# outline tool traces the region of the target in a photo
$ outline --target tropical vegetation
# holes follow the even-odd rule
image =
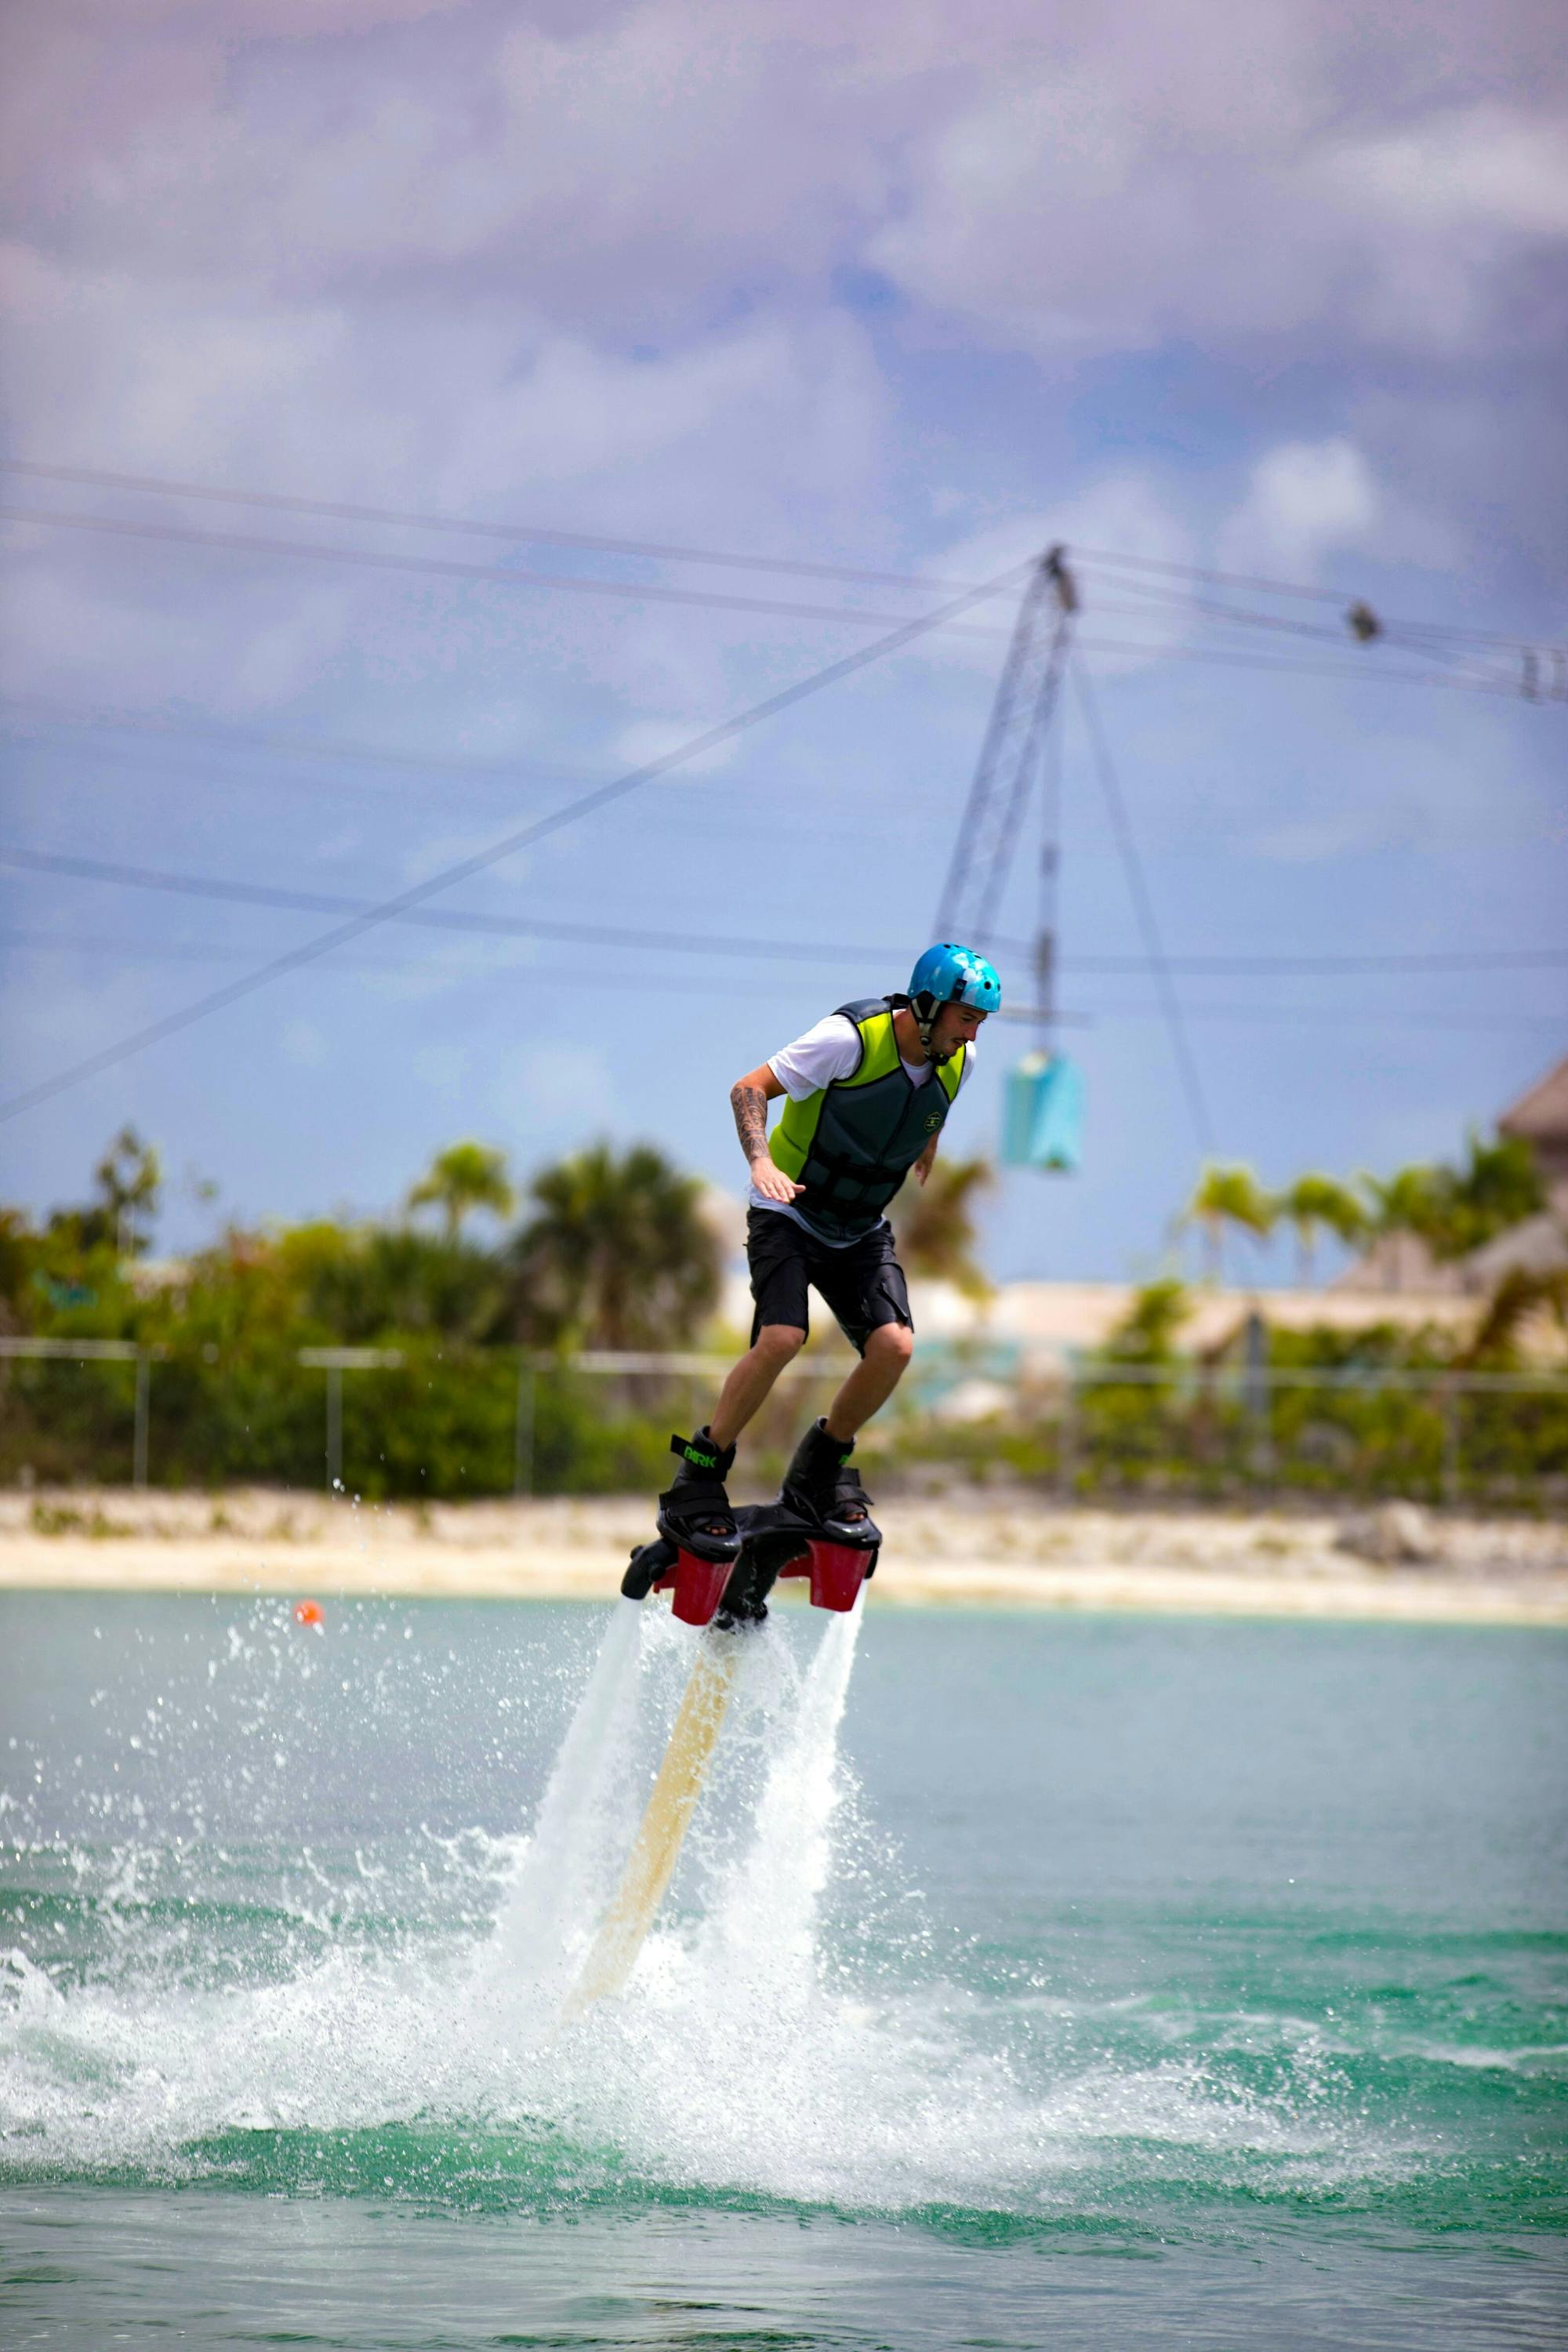
[[[937,1158],[923,1186],[912,1180],[907,1182],[894,1202],[892,1215],[901,1261],[907,1272],[920,1277],[951,1282],[968,1297],[982,1299],[991,1296],[993,1287],[979,1261],[975,1211],[978,1198],[994,1185],[994,1172],[984,1159],[946,1160]]]
[[[652,1146],[637,1146],[618,1157],[608,1144],[599,1144],[545,1169],[528,1191],[532,1213],[510,1247],[518,1332],[552,1345],[625,1350],[674,1349],[689,1342],[717,1304],[721,1270],[718,1240],[701,1213],[700,1181],[680,1173]]]
[[[1546,1207],[1545,1189],[1530,1143],[1517,1137],[1487,1141],[1471,1131],[1459,1164],[1417,1163],[1380,1177],[1363,1172],[1347,1181],[1315,1171],[1301,1174],[1279,1192],[1270,1192],[1247,1164],[1206,1162],[1177,1223],[1204,1233],[1207,1274],[1216,1280],[1223,1270],[1226,1235],[1233,1231],[1256,1245],[1267,1240],[1282,1221],[1295,1229],[1300,1278],[1311,1280],[1317,1245],[1325,1234],[1349,1248],[1383,1236],[1411,1235],[1440,1265],[1463,1259]]]
[[[446,1240],[450,1244],[458,1241],[464,1218],[476,1210],[487,1210],[504,1219],[515,1206],[515,1194],[507,1175],[505,1153],[468,1139],[437,1152],[427,1173],[410,1189],[407,1204],[412,1211],[431,1204],[441,1210]]]
[[[650,1146],[595,1146],[534,1178],[524,1222],[487,1246],[467,1231],[476,1213],[509,1217],[518,1200],[502,1154],[467,1141],[440,1151],[392,1219],[228,1227],[208,1247],[161,1265],[147,1256],[163,1181],[157,1154],[127,1129],[95,1167],[89,1198],[34,1222],[16,1209],[0,1210],[0,1334],[16,1341],[129,1343],[153,1361],[151,1475],[163,1484],[218,1485],[240,1478],[319,1486],[323,1475],[323,1352],[370,1351],[342,1365],[343,1465],[350,1485],[367,1495],[507,1492],[518,1465],[519,1387],[539,1349],[689,1346],[711,1315],[720,1286],[720,1243],[700,1212],[701,1186]],[[130,1464],[136,1368],[130,1362],[13,1354],[0,1360],[0,1480],[122,1477]],[[627,1401],[564,1370],[533,1382],[531,1475],[541,1486],[585,1489],[654,1483],[668,1433]],[[432,1206],[439,1218],[434,1233],[416,1220]]]
[[[1183,1216],[1183,1223],[1198,1226],[1205,1235],[1208,1275],[1216,1281],[1223,1276],[1224,1243],[1226,1227],[1234,1228],[1258,1243],[1267,1239],[1277,1218],[1277,1205],[1248,1166],[1205,1162],[1199,1181]]]
[[[131,1128],[116,1135],[93,1169],[85,1197],[37,1218],[0,1207],[0,1337],[52,1352],[0,1355],[0,1482],[111,1482],[131,1470],[139,1386],[152,1420],[148,1466],[158,1484],[323,1483],[327,1381],[339,1382],[344,1481],[369,1496],[507,1493],[521,1475],[542,1493],[657,1487],[671,1424],[691,1409],[689,1391],[642,1373],[609,1377],[581,1365],[583,1351],[667,1351],[698,1345],[711,1329],[724,1255],[701,1184],[650,1145],[592,1144],[517,1183],[500,1151],[468,1139],[439,1151],[388,1217],[231,1226],[179,1262],[150,1255],[163,1180],[158,1153]],[[1515,1265],[1478,1304],[1468,1329],[1254,1330],[1247,1360],[1239,1322],[1203,1350],[1186,1337],[1202,1296],[1172,1271],[1144,1285],[1074,1391],[1025,1385],[1007,1415],[979,1429],[933,1420],[917,1374],[868,1441],[879,1464],[1004,1465],[1067,1491],[1237,1492],[1264,1474],[1281,1487],[1568,1496],[1568,1399],[1464,1387],[1466,1375],[1517,1372],[1553,1328],[1568,1341],[1568,1275],[1550,1265]],[[1213,1269],[1238,1241],[1250,1253],[1284,1220],[1307,1273],[1326,1237],[1351,1247],[1388,1233],[1412,1233],[1440,1261],[1464,1255],[1538,1213],[1542,1187],[1525,1148],[1471,1138],[1458,1161],[1343,1181],[1315,1170],[1274,1192],[1248,1167],[1206,1167],[1187,1212]],[[975,1212],[992,1177],[983,1160],[938,1161],[926,1189],[907,1188],[897,1207],[900,1248],[911,1271],[983,1296]],[[748,1463],[765,1478],[775,1433],[758,1425]],[[88,1361],[70,1353],[85,1340],[121,1351]]]
[[[1367,1206],[1349,1184],[1318,1171],[1306,1171],[1274,1197],[1274,1211],[1294,1227],[1297,1244],[1299,1279],[1306,1286],[1314,1278],[1316,1244],[1325,1233],[1348,1247],[1364,1238],[1371,1220]]]

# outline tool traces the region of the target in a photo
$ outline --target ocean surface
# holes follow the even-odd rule
[[[1568,1637],[1541,1632],[948,1613],[833,1618],[789,1608],[746,1642],[716,1766],[665,1912],[626,1992],[563,2028],[562,2012],[625,1857],[693,1651],[659,1604],[337,1603],[306,1627],[280,1600],[0,1595],[0,2343],[30,2346],[768,2347],[1561,2347],[1568,2338]]]

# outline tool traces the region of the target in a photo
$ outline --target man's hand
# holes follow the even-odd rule
[[[789,1178],[786,1173],[776,1165],[769,1155],[763,1154],[751,1161],[751,1174],[753,1186],[765,1198],[788,1205],[804,1192],[805,1186]]]
[[[939,1138],[934,1135],[914,1165],[913,1171],[920,1185],[923,1189],[927,1182],[936,1156]]]

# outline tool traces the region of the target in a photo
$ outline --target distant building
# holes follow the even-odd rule
[[[1531,1144],[1549,1192],[1552,1205],[1560,1216],[1568,1216],[1568,1055],[1500,1115],[1497,1123],[1500,1135],[1523,1139]]]
[[[1416,1236],[1407,1234],[1384,1234],[1330,1286],[1343,1292],[1416,1292],[1471,1296],[1489,1294],[1501,1276],[1515,1267],[1540,1274],[1568,1263],[1568,1059],[1567,1055],[1497,1118],[1499,1135],[1527,1140],[1532,1147],[1548,1192],[1548,1208],[1458,1262],[1439,1263]]]

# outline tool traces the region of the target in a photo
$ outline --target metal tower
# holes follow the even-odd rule
[[[1041,866],[1041,911],[1035,949],[1037,999],[1045,1030],[1054,1005],[1056,947],[1054,906],[1057,861],[1055,794],[1047,760],[1052,720],[1060,694],[1078,604],[1076,585],[1059,544],[1042,556],[1026,588],[956,839],[937,915],[937,936],[984,944],[991,938],[1001,893],[1037,780],[1043,786],[1045,833]]]

